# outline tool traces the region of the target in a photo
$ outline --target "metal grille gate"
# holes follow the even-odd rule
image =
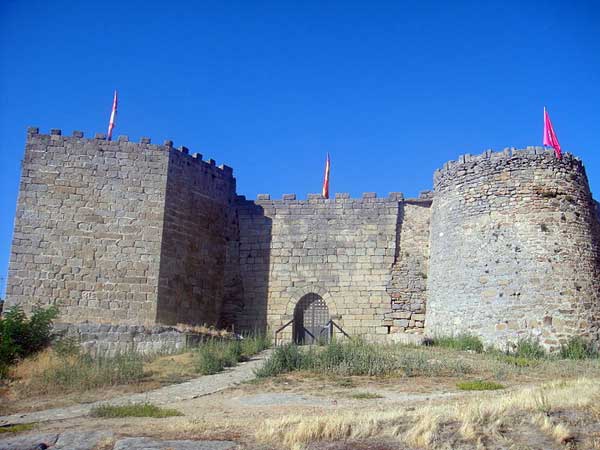
[[[318,341],[329,341],[328,325],[330,320],[328,308],[324,300],[317,294],[312,293],[306,295],[301,298],[295,308],[293,330],[294,342],[298,344],[312,344]]]

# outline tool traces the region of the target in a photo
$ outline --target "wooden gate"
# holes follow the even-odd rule
[[[310,293],[301,298],[295,308],[294,313],[293,333],[294,337],[294,342],[298,344],[313,344],[319,341],[329,342],[328,324],[330,319],[328,308],[324,300],[318,294]]]

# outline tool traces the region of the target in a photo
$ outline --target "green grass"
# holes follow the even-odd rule
[[[524,338],[526,339],[521,339],[517,342],[515,350],[513,353],[514,356],[529,359],[543,359],[549,356],[548,354],[538,341],[532,339],[528,339]]]
[[[257,378],[262,378],[269,377],[302,369],[306,364],[306,356],[303,354],[298,346],[293,344],[287,344],[276,348],[272,355],[266,360],[262,367],[255,371]]]
[[[560,350],[560,354],[561,358],[566,359],[572,359],[576,360],[585,359],[598,358],[600,355],[597,349],[592,346],[591,344],[580,337],[572,337],[567,343],[562,345]]]
[[[456,350],[467,351],[473,351],[481,354],[484,350],[484,346],[482,342],[478,337],[466,334],[461,334],[456,336],[446,336],[436,337],[432,339],[432,345]]]
[[[292,343],[278,347],[261,368],[256,371],[256,377],[269,377],[293,371],[302,370],[331,377],[366,376],[385,376],[395,374],[410,376],[435,376],[463,374],[471,372],[471,366],[456,358],[440,360],[432,358],[427,349],[408,348],[395,345],[384,345],[370,344],[358,339],[353,339],[342,343],[334,342],[322,347],[302,349]]]
[[[203,375],[208,375],[215,374],[224,370],[225,368],[234,366],[239,362],[247,360],[255,354],[269,347],[269,339],[264,335],[247,335],[241,340],[222,340],[212,339],[202,344],[198,350],[195,365],[196,372]]]
[[[0,426],[0,434],[5,433],[18,433],[31,430],[35,427],[36,423],[29,423],[25,424],[18,424],[6,426]]]
[[[500,353],[498,355],[498,359],[501,361],[520,368],[530,367],[535,366],[537,362],[522,356],[508,355]]]
[[[90,413],[91,417],[108,418],[139,417],[164,418],[183,415],[181,412],[174,409],[167,409],[159,407],[150,403],[135,403],[131,404],[117,406],[109,405],[103,405],[93,408]]]
[[[360,400],[375,399],[383,398],[385,397],[376,393],[366,392],[358,392],[350,395],[351,398]]]
[[[506,388],[503,385],[495,382],[480,380],[474,380],[470,381],[465,381],[457,383],[457,387],[461,390],[470,391],[497,390]]]

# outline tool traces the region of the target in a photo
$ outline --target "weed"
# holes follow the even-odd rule
[[[174,409],[168,409],[162,408],[150,403],[133,403],[131,404],[117,406],[113,405],[102,405],[92,408],[90,413],[91,417],[109,418],[138,417],[142,417],[163,418],[183,415],[182,413]]]
[[[196,371],[203,375],[208,375],[217,373],[223,370],[227,367],[235,366],[238,362],[246,360],[253,355],[263,350],[269,346],[269,341],[267,337],[261,334],[253,336],[249,335],[240,340],[210,340],[202,344],[197,353],[196,365]]]
[[[248,358],[270,347],[271,343],[268,335],[264,333],[256,333],[252,334],[244,335],[242,341],[241,339],[242,354],[244,357]]]
[[[28,431],[34,428],[36,424],[34,423],[28,423],[24,424],[17,424],[5,426],[0,426],[0,434],[5,433],[18,433],[26,431]]]
[[[227,342],[224,347],[223,354],[223,363],[225,367],[232,367],[242,360],[246,359],[242,351],[242,346],[239,340],[234,340],[236,341]]]
[[[336,383],[337,386],[344,388],[351,388],[355,386],[353,380],[350,378],[340,378]]]
[[[202,375],[210,375],[215,374],[222,371],[225,367],[224,361],[219,354],[215,351],[213,346],[204,345],[199,350],[195,368],[198,373]]]
[[[305,367],[306,356],[302,354],[298,346],[293,344],[287,344],[276,348],[272,355],[267,359],[262,367],[255,371],[256,377],[261,378],[275,376],[279,374],[301,369]]]
[[[598,358],[599,356],[598,352],[591,344],[580,337],[572,337],[567,343],[562,345],[560,351],[560,356],[565,359],[579,359]]]
[[[521,356],[507,355],[502,354],[498,357],[502,361],[520,368],[535,366],[536,362]]]
[[[100,387],[123,384],[127,384],[140,381],[145,377],[142,356],[133,353],[118,355],[114,357],[106,357],[92,358],[86,354],[74,357],[56,357],[46,362],[45,366],[41,366],[37,371],[33,373],[25,388],[30,393],[57,393],[77,391],[85,391]]]
[[[277,348],[261,369],[257,370],[257,376],[262,377],[272,376],[296,370],[307,370],[311,372],[331,376],[386,376],[395,373],[402,373],[406,376],[433,376],[453,374],[463,374],[471,371],[471,367],[462,361],[456,359],[441,361],[428,358],[426,350],[418,349],[412,349],[408,352],[406,348],[395,346],[370,344],[358,339],[354,339],[341,343],[335,341],[326,346],[302,351],[295,345],[289,344]]]
[[[479,353],[483,352],[484,346],[482,342],[478,337],[466,334],[461,334],[456,336],[436,337],[433,340],[432,344],[436,346],[453,349],[455,350],[472,351]]]
[[[356,399],[362,400],[371,399],[376,399],[383,398],[385,397],[381,395],[376,393],[368,392],[358,392],[350,395],[351,398]]]
[[[495,382],[480,380],[474,380],[470,381],[465,381],[457,383],[457,387],[461,390],[470,391],[497,390],[506,388],[503,385]]]
[[[542,359],[548,356],[546,352],[539,342],[533,339],[527,338],[523,338],[518,341],[515,348],[514,356],[529,359]]]
[[[52,345],[53,349],[59,357],[77,356],[81,353],[79,343],[76,337],[64,337],[55,341]]]
[[[538,390],[540,391],[535,392],[533,399],[534,400],[535,408],[537,411],[548,416],[552,410],[552,406],[547,394],[543,389]]]

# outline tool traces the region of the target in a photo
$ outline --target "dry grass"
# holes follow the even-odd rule
[[[66,406],[84,401],[89,402],[100,400],[107,400],[115,396],[133,392],[141,392],[158,388],[164,385],[183,382],[197,376],[194,364],[194,352],[189,352],[173,355],[164,355],[142,361],[144,378],[129,384],[114,385],[88,389],[84,391],[72,389],[72,394],[62,390],[57,394],[58,385],[49,391],[38,382],[41,375],[55,372],[65,364],[75,365],[77,361],[77,356],[58,356],[54,350],[48,348],[34,356],[24,359],[11,368],[10,375],[12,381],[8,383],[0,394],[0,409],[9,413],[37,410],[53,407]]]
[[[193,326],[181,323],[178,323],[175,327],[178,331],[205,335],[213,337],[232,337],[234,334],[229,331],[224,329],[217,329],[211,326],[203,325],[199,325]]]
[[[190,351],[178,354],[162,356],[150,359],[144,363],[144,371],[148,372],[151,379],[156,381],[162,385],[183,382],[197,376],[195,369],[195,353]]]
[[[534,422],[540,429],[558,442],[565,443],[574,439],[567,426],[551,419],[548,415],[558,409],[594,409],[600,401],[600,380],[583,378],[576,380],[547,383],[537,387],[525,388],[503,395],[490,393],[477,395],[466,400],[429,406],[417,411],[401,411],[373,410],[357,415],[351,411],[317,416],[304,416],[294,415],[267,421],[257,435],[258,440],[277,446],[294,449],[303,448],[306,444],[317,441],[332,441],[348,439],[395,439],[418,448],[435,448],[440,439],[443,427],[451,426],[456,427],[461,438],[467,441],[477,442],[497,436],[501,436],[506,425],[522,419],[523,414],[534,415]]]
[[[542,431],[550,436],[558,443],[565,444],[574,440],[574,435],[567,427],[567,426],[561,423],[556,423],[550,416],[543,414],[536,414],[532,419],[532,423],[537,426]]]
[[[25,383],[30,381],[33,374],[48,371],[58,367],[58,357],[52,349],[49,348],[21,361],[17,364],[11,367],[9,374],[10,378],[19,380]]]

